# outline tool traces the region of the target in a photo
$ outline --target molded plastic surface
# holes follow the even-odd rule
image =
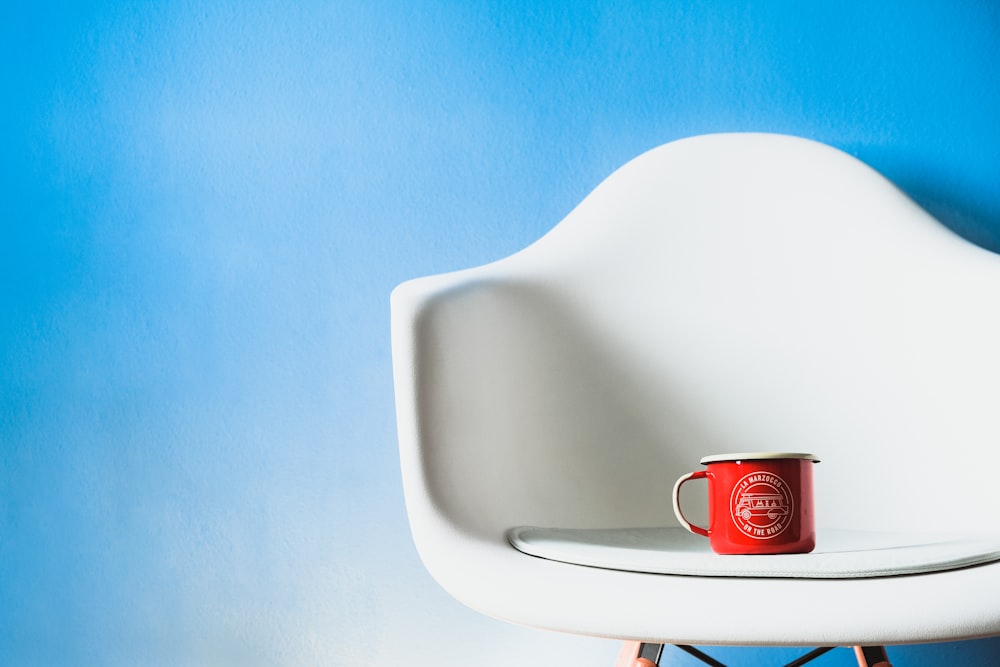
[[[508,544],[507,530],[525,525],[585,530],[677,525],[669,498],[672,482],[707,455],[730,451],[815,451],[824,459],[815,470],[817,528],[892,532],[995,531],[1000,510],[994,475],[1000,464],[1000,258],[952,234],[869,167],[838,150],[807,140],[771,134],[708,135],[668,144],[640,156],[613,174],[545,237],[509,258],[474,269],[406,282],[392,294],[392,333],[400,449],[405,495],[415,543],[429,571],[455,598],[484,613],[521,624],[590,635],[686,644],[852,645],[934,641],[1000,633],[1000,564],[912,576],[841,580],[692,577],[598,569],[527,556]]]

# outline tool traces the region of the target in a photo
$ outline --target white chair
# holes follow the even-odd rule
[[[725,133],[672,142],[642,155],[615,172],[548,234],[521,252],[482,267],[408,281],[392,294],[392,334],[399,442],[406,501],[415,545],[432,576],[459,601],[492,617],[538,628],[626,640],[619,665],[655,665],[661,645],[856,646],[862,666],[887,660],[880,646],[1000,635],[1000,497],[995,483],[1000,466],[1000,257],[951,233],[865,164],[831,147],[797,137]],[[655,545],[658,533],[629,528],[679,530],[669,502],[672,484],[704,456],[735,451],[809,451],[823,459],[815,468],[819,547],[784,573],[726,571],[732,557],[697,554],[714,573],[696,577],[676,569],[673,547]],[[855,547],[823,547],[824,536],[866,535]],[[513,546],[521,526],[534,526],[535,546]],[[654,543],[629,543],[614,536],[643,535]],[[765,570],[786,556],[755,557]],[[826,571],[829,557],[851,571]]]

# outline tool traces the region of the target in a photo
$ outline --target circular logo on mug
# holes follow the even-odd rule
[[[776,537],[786,529],[790,523],[794,507],[793,499],[788,486],[783,479],[772,473],[758,471],[745,475],[734,486],[731,497],[730,508],[733,522],[739,530],[749,537],[762,540]]]

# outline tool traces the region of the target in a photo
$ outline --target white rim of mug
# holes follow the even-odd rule
[[[701,459],[700,464],[706,464],[718,462],[789,459],[809,460],[817,464],[821,460],[811,453],[791,452],[744,452],[740,453],[723,454],[706,456]]]

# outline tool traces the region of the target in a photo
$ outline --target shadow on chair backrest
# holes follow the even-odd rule
[[[675,445],[694,439],[693,425],[667,401],[662,402],[655,420],[642,410],[650,397],[641,377],[627,372],[611,347],[605,345],[566,305],[539,286],[517,282],[477,281],[440,295],[425,311],[417,326],[425,367],[417,367],[422,416],[421,438],[435,448],[423,461],[438,507],[459,524],[502,530],[521,523],[567,527],[596,527],[661,524],[672,521],[667,491],[673,475],[692,462]]]

